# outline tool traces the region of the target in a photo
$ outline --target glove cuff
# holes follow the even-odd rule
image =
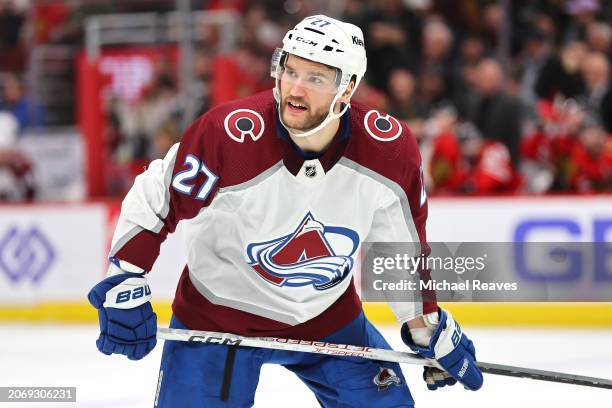
[[[98,283],[88,294],[88,298],[91,304],[96,308],[107,307],[121,309],[132,309],[150,301],[151,297],[151,290],[145,278],[141,276],[130,273],[123,273],[125,274],[111,276]]]
[[[439,359],[451,353],[458,345],[462,337],[462,332],[460,327],[454,320],[451,314],[443,309],[439,309],[440,320],[438,326],[435,330],[429,345],[434,351],[435,358]]]
[[[145,272],[145,270],[141,268],[126,261],[121,260],[115,257],[109,257],[109,267],[107,273],[107,277],[119,275],[126,273],[126,272],[136,274],[143,275]]]
[[[151,291],[149,285],[144,277],[129,277],[116,286],[109,290],[106,294],[106,299],[103,305],[105,308],[130,309],[140,306],[150,301],[151,297]]]

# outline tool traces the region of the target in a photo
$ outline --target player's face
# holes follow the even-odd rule
[[[329,111],[329,107],[337,91],[336,80],[336,69],[298,57],[289,55],[280,76],[281,101],[280,106],[282,120],[287,127],[301,131],[307,131],[316,127],[325,119]]]

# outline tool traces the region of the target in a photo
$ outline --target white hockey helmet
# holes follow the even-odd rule
[[[276,80],[274,91],[275,98],[280,104],[280,94],[279,81],[286,58],[290,54],[315,62],[336,68],[338,72],[335,91],[335,96],[330,105],[328,116],[316,127],[306,132],[295,135],[305,137],[311,135],[327,125],[330,121],[343,115],[350,105],[345,104],[339,113],[333,113],[335,104],[346,90],[352,79],[355,83],[349,98],[351,97],[366,72],[367,61],[362,30],[355,25],[347,23],[322,15],[306,17],[285,35],[282,48],[277,49],[272,57],[271,74]]]

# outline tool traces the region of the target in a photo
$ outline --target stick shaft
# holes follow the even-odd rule
[[[437,366],[436,362],[421,357],[412,353],[358,346],[330,343],[319,341],[297,340],[273,337],[247,337],[226,333],[168,328],[158,328],[157,339],[193,342],[208,344],[218,344],[261,348],[322,354],[333,356],[352,357],[359,357],[375,360],[426,366]],[[519,367],[482,362],[476,362],[483,373],[532,379],[552,382],[612,389],[612,381],[607,379]]]
[[[421,365],[434,365],[427,360],[415,354],[375,348],[330,343],[319,341],[296,340],[272,337],[247,337],[226,333],[166,328],[158,328],[157,339],[197,342],[207,344],[217,344],[264,348],[289,351],[306,352],[336,356],[351,357],[358,357],[376,360]]]
[[[477,362],[477,365],[483,373],[531,379],[568,384],[594,387],[608,389],[612,389],[612,380],[601,378],[549,371],[527,368],[504,365],[482,362]]]

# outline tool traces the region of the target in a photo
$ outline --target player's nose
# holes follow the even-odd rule
[[[305,95],[306,93],[305,87],[303,85],[301,79],[299,79],[291,83],[291,87],[289,91],[290,96],[295,96],[300,97]]]

